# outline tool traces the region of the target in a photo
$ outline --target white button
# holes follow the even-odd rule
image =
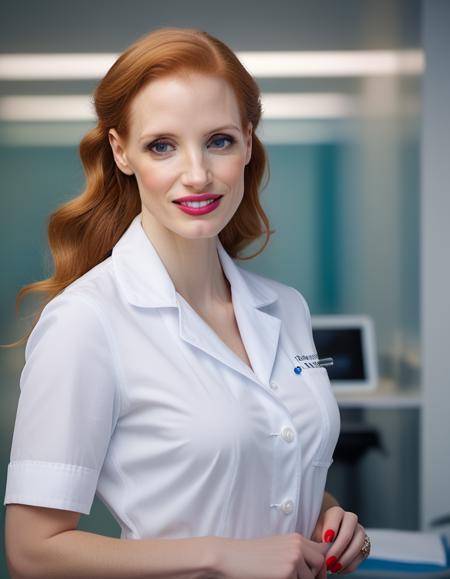
[[[284,427],[281,432],[281,437],[282,437],[284,441],[289,443],[293,441],[295,439],[295,435],[294,430],[289,427]]]
[[[279,387],[277,383],[272,381],[271,383],[270,381],[270,388],[273,390],[277,390]]]
[[[294,503],[293,501],[289,499],[290,500],[286,500],[281,503],[280,507],[282,511],[286,514],[290,514],[293,512],[294,508]]]

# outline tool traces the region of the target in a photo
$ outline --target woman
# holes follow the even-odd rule
[[[298,365],[296,355],[317,362],[307,305],[297,290],[237,267],[232,258],[263,233],[269,236],[268,221],[257,199],[267,159],[255,132],[261,115],[258,86],[225,44],[203,32],[185,29],[162,29],[142,38],[121,55],[94,93],[98,124],[81,142],[80,150],[87,177],[87,191],[50,216],[49,239],[55,262],[54,276],[21,291],[46,291],[47,302],[28,340],[6,490],[6,549],[12,577],[132,578],[137,577],[217,577],[231,579],[281,579],[325,577],[327,569],[350,573],[367,554],[368,540],[355,514],[345,512],[323,488],[338,434],[340,420],[325,368]],[[121,540],[77,531],[80,513],[89,512],[96,491],[122,527]]]

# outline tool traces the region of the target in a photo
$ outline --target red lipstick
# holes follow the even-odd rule
[[[178,203],[182,201],[203,201],[211,199],[216,199],[221,197],[221,195],[208,193],[203,194],[191,195],[179,198],[173,201],[174,203]]]
[[[173,201],[180,209],[187,214],[195,216],[203,215],[211,212],[219,206],[222,195],[212,194],[207,193],[205,194],[186,196]],[[196,205],[201,202],[203,202],[201,206],[190,205],[193,201]]]

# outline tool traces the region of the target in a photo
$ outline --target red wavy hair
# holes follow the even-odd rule
[[[263,146],[255,133],[261,118],[260,88],[230,48],[218,39],[203,31],[183,28],[161,28],[139,39],[126,49],[108,71],[95,90],[94,102],[98,120],[97,125],[85,135],[80,144],[80,155],[86,177],[86,188],[80,195],[59,207],[49,216],[48,239],[54,263],[54,274],[47,279],[24,286],[16,296],[16,309],[25,295],[39,291],[45,295],[29,333],[20,340],[7,346],[12,347],[22,344],[29,336],[45,305],[79,277],[111,255],[113,247],[142,208],[135,175],[128,176],[121,172],[115,163],[108,137],[109,128],[115,128],[124,141],[128,137],[130,107],[134,97],[150,81],[172,74],[196,72],[214,75],[228,82],[237,97],[243,128],[251,121],[253,127],[251,160],[245,168],[244,181],[244,197],[234,216],[219,234],[220,240],[231,257],[243,260],[253,258],[264,250],[272,233],[268,219],[259,202],[259,195],[263,180],[268,174],[267,157]],[[257,253],[244,258],[239,252],[264,233],[265,241]]]

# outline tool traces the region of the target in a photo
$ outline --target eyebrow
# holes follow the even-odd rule
[[[170,137],[175,138],[178,136],[174,133],[166,132],[162,132],[160,133],[149,134],[151,133],[145,133],[139,138],[139,142],[150,139],[153,140]],[[212,130],[207,132],[204,136],[210,135],[212,134],[221,132],[227,130],[233,129],[239,131],[243,130],[235,125],[231,124],[230,125],[226,125],[218,127]]]

